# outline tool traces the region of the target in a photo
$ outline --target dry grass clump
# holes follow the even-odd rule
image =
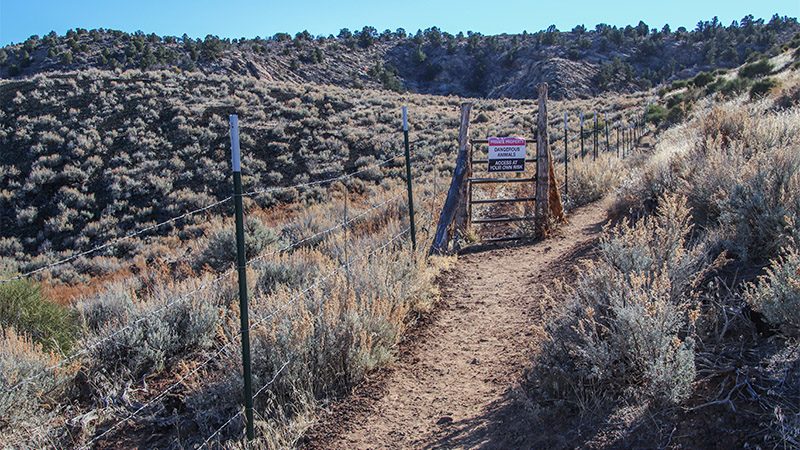
[[[664,197],[656,215],[635,223],[625,222],[609,231],[599,245],[598,261],[585,261],[574,284],[561,286],[561,297],[568,299],[568,303],[558,319],[549,328],[549,338],[537,363],[537,375],[541,375],[540,388],[550,396],[568,399],[581,408],[587,408],[604,399],[612,399],[621,394],[629,398],[641,398],[677,402],[689,396],[695,375],[694,352],[698,298],[691,292],[699,274],[707,264],[703,244],[692,239],[691,215],[684,199],[674,196]]]
[[[588,204],[601,198],[616,188],[624,176],[626,170],[624,161],[612,153],[603,153],[595,160],[589,157],[574,160],[569,166],[568,194],[565,198],[565,208],[570,209]],[[556,173],[560,183],[563,183],[563,170]]]
[[[57,356],[43,350],[42,346],[24,335],[18,334],[12,327],[4,327],[0,333],[0,440],[4,445],[15,446],[22,442],[26,442],[32,448],[38,447],[42,448],[54,445],[57,432],[50,423],[61,410],[53,405],[53,400],[58,397],[60,385],[69,375],[61,370],[54,371],[50,368],[58,361]]]

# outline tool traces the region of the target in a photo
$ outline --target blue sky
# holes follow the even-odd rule
[[[22,41],[33,34],[43,35],[52,30],[62,34],[70,28],[108,28],[179,36],[185,33],[195,38],[211,34],[233,38],[241,37],[270,36],[280,31],[294,33],[306,29],[314,35],[337,34],[340,28],[359,29],[368,23],[380,30],[402,27],[409,31],[435,26],[452,33],[470,30],[488,34],[536,31],[553,24],[564,31],[581,22],[591,29],[597,22],[618,25],[636,24],[641,18],[652,27],[660,27],[669,22],[673,29],[681,25],[692,29],[699,19],[707,20],[716,15],[725,25],[748,14],[767,19],[774,13],[796,17],[800,16],[800,0],[736,0],[714,1],[688,0],[637,1],[583,0],[560,1],[486,0],[408,0],[396,2],[381,1],[313,0],[256,1],[252,0],[127,0],[0,0],[0,45]]]

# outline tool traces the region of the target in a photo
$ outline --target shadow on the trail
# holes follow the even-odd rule
[[[537,237],[532,237],[528,238],[523,238],[512,241],[496,242],[479,242],[468,246],[459,250],[458,254],[461,255],[479,253],[492,250],[501,249],[505,249],[523,247],[533,245],[544,241],[544,239]]]
[[[458,254],[462,255],[480,253],[493,250],[502,249],[509,249],[529,246],[547,242],[552,239],[563,235],[568,224],[566,224],[555,230],[554,235],[550,237],[544,238],[540,236],[534,237],[525,237],[511,241],[489,242],[478,242],[467,246],[459,250]],[[587,224],[578,231],[585,234],[599,234],[610,219],[606,217],[599,221]]]
[[[664,412],[650,406],[627,411],[612,407],[600,406],[581,415],[577,409],[563,406],[550,408],[541,401],[538,405],[523,393],[509,390],[503,398],[488,406],[482,415],[465,420],[453,422],[443,428],[435,440],[423,449],[440,449],[463,448],[492,450],[519,449],[538,449],[555,450],[581,448],[644,449],[649,448],[667,448],[671,440],[673,427],[669,422],[660,422]]]

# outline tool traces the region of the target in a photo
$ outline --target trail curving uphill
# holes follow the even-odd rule
[[[494,249],[460,256],[455,268],[445,276],[442,285],[443,300],[432,322],[423,329],[393,367],[358,388],[345,403],[334,408],[312,434],[308,448],[345,449],[455,448],[532,448],[547,430],[536,429],[526,417],[526,398],[520,385],[530,361],[531,351],[543,335],[542,311],[547,307],[542,297],[543,289],[553,278],[568,273],[576,261],[587,253],[598,236],[606,219],[607,204],[599,202],[575,211],[555,236],[528,246]]]

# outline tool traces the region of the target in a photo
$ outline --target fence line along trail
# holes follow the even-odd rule
[[[357,388],[353,396],[333,409],[315,432],[307,447],[319,449],[482,448],[536,448],[537,436],[543,435],[525,414],[524,396],[518,386],[530,361],[531,351],[543,334],[541,313],[544,303],[543,286],[568,271],[582,254],[599,235],[606,216],[607,202],[598,202],[575,211],[567,224],[553,237],[530,246],[501,248],[463,255],[442,283],[443,303],[438,314],[385,377]]]

